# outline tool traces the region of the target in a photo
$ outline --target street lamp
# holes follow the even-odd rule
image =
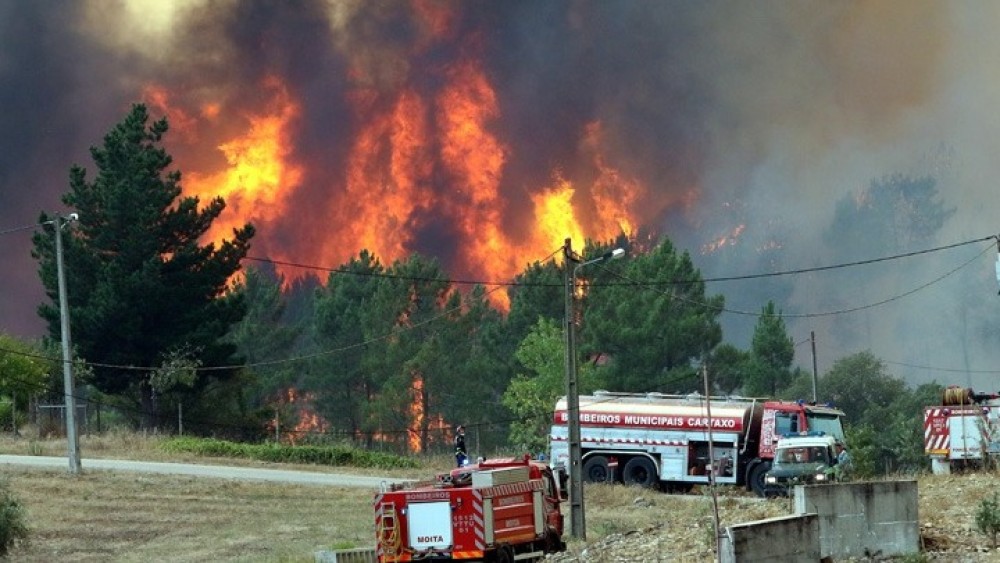
[[[57,216],[53,221],[55,233],[56,259],[61,329],[62,361],[63,365],[67,439],[68,443],[69,472],[78,475],[81,471],[81,462],[79,454],[78,437],[75,421],[75,402],[71,355],[69,311],[68,306],[63,257],[63,246],[61,232],[63,227],[70,222],[78,220],[78,215],[73,213],[66,217]]]
[[[582,267],[619,258],[625,255],[625,249],[617,248],[591,260],[580,262],[574,257],[571,247],[571,239],[567,238],[564,245],[565,268],[565,357],[569,455],[569,490],[571,514],[571,535],[582,540],[586,540],[582,475],[582,458],[580,428],[579,397],[576,350],[575,292],[577,273]],[[570,262],[577,262],[571,270],[569,267]]]

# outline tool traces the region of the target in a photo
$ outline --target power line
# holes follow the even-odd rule
[[[810,313],[781,313],[782,318],[812,318],[841,315],[852,313],[881,306],[901,299],[918,292],[939,282],[972,263],[994,248],[992,243],[974,257],[951,270],[925,283],[907,291],[876,302],[849,308],[830,311]],[[689,304],[720,312],[757,317],[761,316],[761,313],[715,306],[705,302],[687,298],[681,295],[664,291],[659,292],[673,299],[679,300]],[[618,272],[599,266],[602,269],[615,276],[628,280],[628,277]],[[989,239],[980,239],[973,242],[981,242]],[[952,248],[957,245],[952,245],[940,248]]]
[[[921,365],[883,360],[882,361],[887,364],[911,368],[943,372],[952,373],[983,374],[1000,374],[1000,370],[978,370],[959,368],[945,368]]]
[[[461,304],[420,322],[406,327],[397,327],[394,331],[354,344],[295,357],[257,362],[246,364],[215,366],[203,366],[191,369],[204,372],[275,366],[337,354],[385,340],[403,331],[415,329],[443,318],[461,309]],[[877,307],[906,297],[934,285],[977,260],[994,246],[990,245],[986,247],[976,256],[953,269],[925,283],[907,291],[876,302],[849,308],[830,311],[809,313],[782,313],[782,318],[814,318],[847,314]],[[762,313],[755,311],[748,311],[714,306],[706,302],[687,298],[681,295],[660,290],[659,292],[671,298],[693,305],[721,312],[740,315],[759,317]],[[159,367],[122,365],[97,362],[82,362],[87,366],[128,371],[151,371]],[[981,239],[880,259],[880,261],[949,249],[977,242],[994,239],[996,237],[987,237]],[[597,267],[638,287],[657,286],[657,282],[640,282],[602,265]],[[507,285],[548,286],[553,284],[509,284],[500,284],[485,293],[487,296]],[[431,278],[404,278],[413,281],[448,281]],[[851,263],[843,265],[819,267],[826,270],[838,267],[848,267],[861,263]],[[594,286],[624,285],[622,284],[590,284]],[[51,358],[36,356],[41,359],[52,361],[60,361]],[[779,272],[774,275],[784,275],[789,272]],[[760,277],[760,275],[753,275],[746,278]],[[357,273],[343,270],[341,273]],[[797,270],[798,274],[808,270]],[[554,256],[558,249],[547,258]],[[12,353],[18,352],[0,349]]]
[[[706,278],[704,282],[715,282],[744,280],[791,275],[838,269],[895,260],[947,250],[986,241],[1000,242],[1000,235],[990,235],[985,237],[937,247],[877,258],[831,265],[797,269],[776,272],[724,277]]]
[[[606,282],[592,282],[591,287],[627,285],[639,287],[739,281],[785,276],[841,269],[890,261],[943,251],[986,241],[1000,241],[1000,235],[990,235],[984,237],[926,249],[863,260],[788,270],[740,275],[678,280],[653,280],[647,281],[629,280],[625,283]],[[445,283],[462,285],[541,287],[563,287],[564,283],[530,282],[436,278],[398,275],[387,272],[359,272],[340,267],[329,267],[277,260],[262,257],[246,256],[245,260],[297,268],[340,274],[397,279],[412,281]],[[563,249],[560,248],[539,262],[545,263]]]
[[[461,310],[466,304],[461,303],[415,324],[395,327],[387,333],[361,342],[333,349],[287,358],[249,363],[215,366],[202,366],[189,368],[193,371],[200,372],[226,371],[251,368],[268,367],[309,360],[321,357],[337,354],[386,340],[401,333],[416,329],[439,320]],[[112,364],[79,360],[75,362],[86,366],[127,371],[154,371],[161,368],[157,366],[140,366]],[[54,358],[21,353],[0,348],[0,352],[5,352],[22,355],[59,363],[63,362]],[[484,298],[503,288],[502,284],[484,293]],[[420,279],[406,278],[412,281],[436,281],[432,279]],[[562,249],[560,248],[549,255],[546,259],[550,258]]]
[[[531,285],[513,281],[497,281],[471,280],[447,278],[434,278],[418,276],[409,276],[385,272],[375,272],[355,271],[340,267],[328,267],[250,256],[246,256],[244,260],[253,261],[281,266],[320,271],[329,273],[402,280],[407,281],[444,283],[456,285],[470,285],[497,286],[501,287]],[[560,248],[538,262],[543,263],[555,256],[563,248]],[[561,284],[538,284],[536,285],[561,286]]]
[[[32,230],[37,228],[43,225],[39,223],[34,224],[2,230],[0,230],[0,235],[4,235],[23,231]]]

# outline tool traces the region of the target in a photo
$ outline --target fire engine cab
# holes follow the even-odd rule
[[[565,497],[559,486],[559,480],[544,462],[535,461],[526,455],[522,458],[505,458],[480,462],[437,475],[432,481],[386,486],[376,495],[374,501],[376,536],[376,552],[379,563],[422,561],[479,560],[491,563],[511,563],[515,561],[535,561],[550,553],[564,550],[563,521],[560,506]]]

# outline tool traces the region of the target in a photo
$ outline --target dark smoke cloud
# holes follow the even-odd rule
[[[372,1],[94,2],[6,2],[0,8],[0,230],[31,223],[41,210],[57,210],[71,163],[90,165],[87,151],[155,83],[176,92],[172,134],[182,141],[173,152],[179,169],[217,169],[225,163],[213,144],[236,133],[246,115],[226,115],[186,132],[184,119],[210,101],[230,112],[260,110],[272,97],[265,80],[278,75],[300,105],[291,156],[306,174],[289,202],[296,213],[261,226],[255,252],[323,245],[317,227],[330,221],[327,202],[342,188],[351,141],[365,125],[349,96],[361,84],[371,89],[371,108],[387,110],[403,87],[431,101],[447,82],[448,68],[465,59],[479,60],[496,92],[501,116],[490,128],[508,150],[501,186],[508,232],[524,232],[530,194],[551,184],[555,172],[584,189],[595,176],[593,149],[582,140],[588,126],[600,122],[602,157],[652,192],[644,228],[664,233],[693,254],[706,275],[734,275],[826,264],[845,254],[828,230],[837,204],[881,177],[895,173],[935,175],[943,201],[959,209],[935,238],[944,244],[989,233],[996,209],[987,182],[998,173],[993,152],[1000,78],[984,63],[1000,53],[988,18],[972,7],[928,1],[864,1],[847,3],[602,1],[502,2]],[[788,318],[795,340],[817,331],[823,370],[837,357],[865,349],[901,364],[920,351],[918,364],[985,369],[997,365],[989,319],[997,304],[987,300],[976,310],[955,295],[980,290],[985,282],[979,274],[964,283],[956,279],[847,323]],[[955,261],[945,257],[924,262],[908,276],[853,271],[846,281],[814,276],[714,285],[732,309],[755,312],[771,298],[788,314],[814,313],[821,305],[870,303],[910,289],[947,269]],[[33,311],[43,297],[26,234],[0,237],[0,330],[36,336],[43,330]],[[457,244],[451,224],[433,209],[418,209],[407,227],[418,235],[410,249],[434,254],[450,268]],[[748,347],[754,316],[723,314],[727,338]],[[951,377],[893,365],[891,370],[914,382]],[[702,256],[701,248],[742,226],[746,227],[717,252]],[[448,185],[449,175],[435,162],[429,188]],[[860,260],[883,248],[875,240],[870,248],[853,249]],[[960,375],[976,385],[991,386],[989,376]],[[798,361],[809,366],[808,348],[797,348]],[[928,342],[941,342],[941,353],[927,353]]]
[[[126,94],[110,86],[119,81],[115,60],[76,31],[82,3],[44,2],[0,2],[0,108],[0,207],[0,231],[33,224],[41,211],[57,212],[65,210],[60,199],[68,184],[68,171],[73,162],[83,162],[88,148],[114,118],[121,113]],[[0,261],[4,266],[0,282],[0,330],[23,335],[39,335],[43,327],[34,310],[44,297],[37,275],[37,266],[30,256],[30,231],[0,237]]]

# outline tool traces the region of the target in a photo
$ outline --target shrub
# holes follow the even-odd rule
[[[4,557],[19,541],[27,541],[29,531],[26,522],[27,518],[25,510],[19,501],[10,490],[8,480],[5,478],[0,481],[0,557]]]
[[[997,537],[1000,532],[1000,494],[994,493],[992,499],[983,499],[975,516],[976,529],[991,538],[994,550],[997,546]]]
[[[414,468],[418,466],[417,462],[410,458],[379,452],[366,451],[345,446],[295,446],[273,443],[251,444],[204,438],[178,437],[163,442],[162,447],[169,452],[182,452],[205,456],[241,458],[280,463],[290,463],[338,466],[351,466],[383,469]]]

